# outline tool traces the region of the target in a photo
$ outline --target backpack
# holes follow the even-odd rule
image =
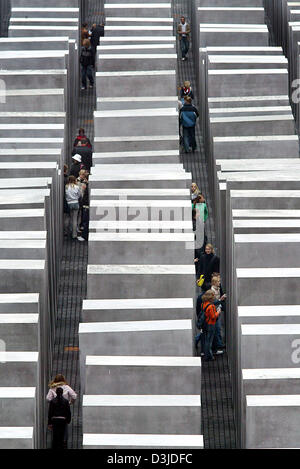
[[[203,304],[202,302],[200,313],[197,319],[197,324],[196,324],[198,329],[203,329],[203,327],[205,324],[205,313],[207,309],[211,304],[209,303],[203,310]]]

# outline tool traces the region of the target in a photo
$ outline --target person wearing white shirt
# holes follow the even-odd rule
[[[191,30],[190,26],[186,21],[184,16],[182,16],[177,30],[179,37],[182,55],[182,59],[184,62],[187,58],[187,54],[189,49],[189,45],[190,35]]]

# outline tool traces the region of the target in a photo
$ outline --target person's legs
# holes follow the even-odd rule
[[[221,325],[220,316],[219,316],[216,322],[215,327],[215,332],[212,345],[212,349],[215,353],[218,350],[223,348],[224,346],[222,339],[221,332]]]
[[[64,435],[66,423],[65,419],[53,418],[52,422],[53,424],[53,432],[52,449],[64,449]]]
[[[79,209],[78,208],[76,209],[71,209],[70,213],[70,217],[71,227],[72,237],[73,239],[77,238],[77,223],[78,213]]]
[[[83,228],[81,236],[86,240],[88,240],[89,228],[89,208],[83,208],[82,211],[82,226]]]
[[[64,449],[67,449],[68,437],[68,424],[65,424],[64,435]]]
[[[82,87],[86,89],[87,87],[87,67],[82,66],[81,69],[81,73]]]
[[[184,149],[187,154],[189,151],[189,129],[185,127],[183,127],[183,139]]]
[[[191,145],[193,152],[196,148],[195,131],[195,127],[190,127],[189,129],[189,133],[190,147]]]
[[[212,345],[215,332],[215,325],[206,324],[205,335],[204,352],[204,356],[205,360],[209,360],[213,359],[212,349]]]
[[[94,78],[93,73],[92,66],[88,66],[87,69],[87,75],[91,86],[95,85],[94,84]]]
[[[184,37],[182,37],[181,42],[181,46],[182,58],[185,59],[187,47],[186,45],[187,39]]]

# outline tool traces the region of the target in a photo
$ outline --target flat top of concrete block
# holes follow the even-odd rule
[[[237,243],[300,243],[300,234],[294,233],[288,233],[282,234],[274,233],[266,234],[262,233],[258,234],[249,234],[234,234],[234,241]]]
[[[191,330],[192,326],[191,321],[192,320],[185,319],[181,320],[175,320],[145,321],[103,322],[99,322],[79,323],[79,333],[90,333],[131,332],[143,332],[158,331]]]
[[[101,51],[106,50],[121,50],[132,49],[136,50],[141,49],[160,49],[158,50],[165,49],[173,49],[175,46],[175,44],[128,44],[126,45],[102,45],[98,47],[97,48],[97,52],[98,54],[99,52],[102,59],[101,52]]]
[[[159,8],[171,8],[171,3],[148,3],[142,2],[144,3],[113,3],[115,4],[110,3],[106,3],[104,4],[104,8],[115,9],[119,9],[138,8],[142,9]]]
[[[118,189],[118,196],[156,196],[154,195],[162,196],[175,196],[173,197],[180,196],[190,196],[190,189],[159,189],[161,188],[154,189],[148,188],[150,189],[132,189],[128,188],[122,189]],[[112,196],[112,189],[91,189],[91,196]]]
[[[191,173],[175,172],[162,172],[162,174],[155,172],[147,172],[141,173],[132,171],[131,174],[121,174],[123,173],[113,174],[110,173],[106,174],[94,174],[90,176],[89,181],[133,181],[131,180],[138,181],[161,180],[165,181],[170,180],[187,180],[191,179]],[[1,144],[1,138],[0,141]]]
[[[283,111],[281,112],[291,111],[291,107],[289,106],[265,106],[257,107],[259,106],[252,107],[246,106],[248,107],[222,108],[217,108],[209,109],[209,113],[211,114],[228,113],[243,113],[264,112],[274,112],[274,111],[278,112]]]
[[[134,22],[150,22],[154,24],[156,23],[154,22],[160,22],[173,23],[173,18],[169,17],[160,18],[154,17],[106,17],[106,25],[108,21],[119,22],[129,22],[127,21]]]
[[[157,448],[161,447],[164,448],[168,447],[173,448],[177,447],[182,448],[196,447],[203,448],[203,435],[173,435],[161,434],[157,435],[149,434],[102,434],[83,434],[83,446],[110,446],[117,447],[121,446],[138,447],[138,446],[147,447],[147,446]]]
[[[38,42],[36,43],[43,42],[61,42],[66,41],[64,42],[69,42],[69,37],[67,36],[49,36],[33,37],[27,36],[22,38],[20,37],[6,37],[0,38],[0,42],[4,43],[11,42],[11,43],[18,42],[23,42],[21,43],[28,42]]]
[[[155,25],[148,26],[144,25],[138,26],[119,26],[121,25],[116,26],[112,26],[106,25],[105,28],[106,31],[118,31],[116,30],[123,31],[159,31],[173,31],[173,25],[169,26],[153,26]]]
[[[1,363],[10,362],[31,362],[38,363],[38,352],[23,352],[25,351],[19,352],[2,352],[1,350],[0,355],[0,365],[1,367]]]
[[[109,173],[113,172],[117,173],[126,171],[127,172],[144,172],[144,173],[156,171],[163,172],[176,172],[185,173],[185,171],[182,164],[180,163],[171,164],[167,163],[158,164],[148,163],[143,164],[139,163],[133,165],[126,163],[114,164],[96,164],[93,170],[93,174],[104,173]]]
[[[244,169],[244,168],[248,171],[253,168],[264,168],[268,169],[271,168],[283,167],[284,170],[291,170],[291,167],[296,167],[300,165],[300,159],[296,158],[279,158],[274,161],[274,158],[262,159],[250,159],[245,158],[241,159],[217,159],[216,162],[217,165],[221,165],[221,171],[233,171],[240,168]]]
[[[94,221],[90,221],[90,228],[95,229],[101,230],[108,229],[114,230],[119,229],[125,229],[123,230],[134,229],[138,230],[141,229],[149,229],[153,230],[160,229],[179,229],[177,230],[185,229],[192,230],[192,220],[168,220],[164,221],[156,220],[139,220],[137,221],[133,220],[129,221],[117,220],[110,220],[105,220]]]
[[[43,260],[27,259],[0,259],[0,270],[44,270],[45,266],[45,261]]]
[[[269,69],[264,68],[260,69],[234,69],[212,70],[208,70],[208,75],[263,75],[276,75],[283,74],[283,75],[288,73],[287,69],[283,68],[279,69]]]
[[[4,163],[0,163],[0,169],[18,169],[16,168],[25,169],[36,169],[37,167],[37,163],[27,162],[2,162]],[[38,162],[38,167],[42,169],[53,169],[57,168],[57,163],[55,162]],[[13,124],[14,127],[17,124]],[[0,124],[0,128],[1,130],[1,126]]]
[[[183,367],[197,367],[201,366],[201,357],[182,357],[144,356],[86,356],[86,366],[144,366],[166,367],[170,366]]]
[[[67,70],[65,69],[55,69],[35,70],[37,69],[31,70],[2,70],[4,69],[0,70],[0,76],[4,75],[7,76],[11,75],[13,76],[22,75],[20,76],[27,75],[46,75],[44,76],[51,75],[67,75]]]
[[[300,227],[300,220],[296,219],[289,219],[283,218],[285,219],[262,219],[240,220],[232,220],[233,228],[285,228]],[[300,215],[300,210],[298,215]]]
[[[28,117],[28,118],[32,117],[49,118],[47,117],[63,118],[66,116],[66,112],[23,112],[17,111],[19,112],[0,112],[0,117],[6,117],[10,118],[15,117]]]
[[[46,241],[43,239],[14,239],[8,240],[8,239],[0,246],[0,250],[3,249],[45,249],[46,247]]]
[[[215,7],[198,7],[197,9],[200,11],[207,11],[205,10],[214,11],[242,11],[240,12],[249,11],[260,11],[264,12],[264,8],[260,7],[217,7],[213,6]]]
[[[254,209],[250,210],[244,209],[239,210],[235,209],[233,210],[232,211],[232,216],[235,217],[253,217],[272,218],[270,217],[279,218],[300,218],[300,210],[279,210],[257,209],[259,210]]]
[[[298,190],[230,190],[230,196],[233,197],[242,198],[246,198],[250,197],[253,198],[258,197],[281,198],[291,198],[300,197],[300,191]]]
[[[162,101],[163,102],[167,101],[172,102],[176,101],[176,103],[178,102],[178,98],[177,96],[171,97],[173,96],[158,97],[154,96],[156,97],[111,97],[105,98],[99,97],[98,96],[97,101],[101,103],[108,103],[113,102],[117,103],[122,102],[158,102]],[[115,137],[113,139],[115,142]],[[151,139],[153,138],[152,136]]]
[[[100,153],[94,152],[93,154],[93,158],[105,158],[112,157],[112,156],[116,158],[119,157],[129,157],[158,156],[178,156],[179,158],[179,150],[165,150],[161,151],[133,151],[111,152],[106,152]],[[148,164],[142,165],[147,168]]]
[[[262,115],[252,116],[252,115],[233,117],[235,116],[225,117],[213,117],[209,119],[212,124],[215,123],[238,122],[258,122],[273,121],[294,120],[294,118],[292,113],[290,110],[290,114],[274,115]]]
[[[189,407],[201,407],[201,401],[200,396],[196,395],[83,395],[83,406],[114,406],[121,407],[125,406],[140,407],[182,407],[180,406]],[[300,401],[300,394],[299,396],[299,403]]]
[[[53,88],[55,89],[43,89],[15,90],[6,90],[1,93],[1,89],[0,91],[0,95],[3,94],[6,96],[30,96],[34,95],[43,96],[48,96],[59,95],[64,96],[64,89],[57,89]],[[59,113],[57,114],[61,114],[65,115],[65,113]]]
[[[109,233],[105,232],[103,233],[90,233],[89,240],[91,242],[103,242],[107,241],[114,242],[176,242],[194,242],[194,233],[138,233],[134,232],[124,233]],[[12,248],[15,241],[14,239],[12,242]],[[7,244],[5,243],[5,249]]]
[[[174,70],[142,70],[144,71],[138,70],[129,71],[131,70],[124,72],[125,71],[111,72],[97,72],[96,75],[98,77],[130,77],[149,76],[155,76],[176,75],[176,71]]]
[[[39,143],[43,144],[43,143],[47,144],[48,143],[54,143],[59,144],[59,143],[63,144],[64,139],[62,138],[55,138],[57,137],[51,138],[35,138],[31,137],[27,138],[19,137],[21,138],[12,137],[8,137],[10,138],[0,138],[0,144],[3,143],[11,143],[9,142],[18,143],[35,143],[35,144]]]
[[[264,24],[251,24],[239,23],[241,24],[235,23],[232,24],[228,23],[201,23],[200,21],[200,28],[204,27],[207,28],[217,28],[236,29],[240,30],[247,29],[267,29],[267,26]]]
[[[53,23],[63,23],[78,24],[79,20],[79,18],[61,18],[57,17],[53,18],[43,18],[39,17],[37,18],[33,17],[27,18],[26,17],[20,18],[15,18],[11,17],[10,20],[10,24],[23,22],[26,23],[43,23],[41,22],[48,23],[46,22]]]
[[[48,185],[52,183],[52,178],[48,178],[42,177],[44,178],[30,178],[26,179],[22,178],[8,178],[2,179],[1,177],[1,184],[4,189],[0,188],[0,192],[3,190],[13,188],[31,188],[43,186],[47,187]]]
[[[190,275],[194,274],[194,266],[190,265],[139,265],[129,264],[131,265],[123,264],[110,264],[97,265],[89,264],[87,269],[88,274],[93,274],[106,275],[110,274],[114,275],[118,274],[131,275],[129,274],[136,275]]]
[[[24,148],[19,148],[15,149],[0,149],[0,155],[52,155],[60,155],[62,151],[61,150],[60,148],[51,148],[47,149],[43,148],[39,149],[40,148],[30,148],[32,149]],[[43,178],[45,179],[51,179],[49,178]],[[36,178],[31,178],[32,180]]]
[[[300,305],[295,305],[291,308],[290,306],[286,305],[277,305],[271,306],[265,305],[267,306],[238,306],[238,315],[241,317],[259,317],[264,316],[262,317],[281,316],[300,316]]]
[[[282,47],[257,46],[211,46],[213,47],[209,46],[204,48],[200,48],[201,51],[213,52],[217,52],[217,51],[221,52],[230,51],[234,52],[241,51],[245,52],[250,51],[264,52],[267,51],[271,53],[274,52],[282,52]]]
[[[271,56],[267,55],[228,55],[208,55],[209,62],[214,63],[271,63],[284,63],[288,64],[288,60],[284,56],[278,55]]]
[[[296,278],[300,277],[300,269],[296,268],[240,268],[236,270],[236,274],[238,278]]]
[[[227,24],[220,25],[216,25],[203,23],[199,25],[202,32],[219,32],[242,33],[253,33],[257,34],[260,33],[267,34],[268,32],[267,26],[259,25],[248,25],[243,27],[242,25],[225,25]]]
[[[242,372],[243,380],[255,380],[276,379],[300,379],[300,368],[269,368],[267,369],[243,369]]]
[[[298,181],[300,176],[300,175],[295,172],[299,170],[298,164],[294,168],[289,171],[273,171],[269,168],[258,171],[246,172],[240,171],[232,172],[234,173],[219,172],[218,177],[220,179],[229,182],[242,181],[240,182],[251,181]]]
[[[43,240],[47,238],[47,232],[45,231],[31,231],[33,232],[27,231],[0,231],[0,239],[3,240],[3,239],[8,240],[15,240],[20,239],[24,240],[28,239]]]
[[[280,100],[287,100],[289,99],[287,95],[278,95],[276,96],[255,96],[235,97],[214,97],[208,98],[208,102],[238,102],[243,101],[247,102],[256,101],[264,101],[271,100],[269,101]],[[237,108],[233,108],[231,109],[235,109]]]
[[[193,308],[193,298],[156,298],[152,299],[146,298],[144,299],[122,299],[100,300],[83,300],[83,310],[91,310],[96,309],[100,310],[104,309],[106,310],[110,310],[143,309],[156,309],[189,308]]]
[[[250,396],[246,396],[246,405],[249,407],[296,407],[300,406],[300,395],[252,395]]]
[[[20,439],[32,439],[33,437],[33,427],[6,427],[0,426],[0,439],[13,439],[11,440]]]
[[[67,50],[63,51],[57,50],[50,51],[52,50],[37,50],[23,51],[25,50],[20,51],[16,50],[18,51],[0,51],[0,59],[12,58],[16,59],[17,58],[42,58],[63,57],[70,52]]]
[[[44,32],[45,26],[45,25],[38,26],[30,25],[27,26],[25,25],[18,26],[14,25],[10,25],[8,30],[26,30],[30,31],[31,30],[43,30]],[[62,26],[54,25],[56,26],[51,26],[47,24],[47,31],[70,31],[77,32],[78,30],[78,26]],[[49,19],[47,18],[46,20],[45,18],[45,22]]]
[[[247,324],[241,325],[241,329],[242,335],[300,335],[300,324],[292,324]]]
[[[28,12],[52,12],[57,13],[68,12],[72,12],[79,13],[79,8],[68,7],[66,8],[57,7],[49,8],[25,7],[15,7],[10,10],[13,12],[23,12],[21,11]]]
[[[35,398],[36,388],[34,387],[0,387],[0,399],[7,398]]]
[[[138,41],[145,42],[173,42],[177,39],[176,38],[175,36],[116,36],[112,37],[103,37],[101,38],[101,42],[102,44],[106,42],[119,42],[121,41],[125,43],[128,42],[140,42]]]
[[[19,202],[21,200],[27,203],[28,200],[32,200],[34,201],[36,197],[44,198],[45,197],[50,196],[50,191],[51,190],[42,188],[43,189],[34,189],[22,188],[14,190],[5,188],[5,189],[0,190],[0,200],[2,200],[2,203],[5,202],[4,197],[8,198],[5,203],[11,203],[11,202],[15,203],[15,201]]]
[[[152,59],[156,61],[158,60],[171,59],[177,59],[177,54],[166,53],[164,54],[127,54],[123,53],[125,54],[108,54],[102,55],[98,58],[102,61],[105,60],[122,60],[120,59],[127,60],[143,60],[147,59],[148,60]]]
[[[0,218],[18,218],[29,217],[27,218],[34,217],[44,217],[45,215],[45,210],[43,209],[16,209],[14,210],[0,210]]]
[[[259,141],[257,142],[264,141],[298,141],[298,136],[296,135],[286,135],[278,136],[280,135],[275,135],[273,136],[249,136],[237,137],[233,136],[229,137],[213,137],[214,142],[248,142]]]
[[[111,117],[115,118],[130,117],[149,117],[178,116],[178,110],[175,108],[154,108],[150,109],[143,109],[121,110],[99,111],[94,111],[94,118],[101,118],[99,117],[106,118]]]
[[[177,135],[167,135],[163,136],[133,136],[125,137],[127,136],[114,137],[113,140],[115,142],[127,142],[156,141],[154,140],[163,141],[179,141],[179,136]],[[95,137],[94,141],[97,142],[111,142],[113,138],[109,137]]]
[[[191,208],[191,204],[190,200],[182,200],[178,199],[168,200],[149,200],[145,199],[141,200],[120,200],[116,199],[114,200],[92,200],[90,204],[91,207],[105,207],[109,206],[118,207],[145,207],[176,208]],[[0,193],[1,196],[1,190]]]
[[[8,130],[12,129],[21,130],[62,130],[66,127],[65,126],[64,124],[35,124],[26,124],[20,123],[22,124],[13,123],[15,124],[0,124],[0,130]]]
[[[21,314],[14,313],[6,314],[2,314],[1,312],[0,317],[0,324],[38,324],[39,320],[39,315],[37,314],[33,314],[29,313]]]
[[[8,303],[6,304],[27,303],[38,303],[39,301],[39,293],[13,293],[9,294],[0,294],[0,303],[3,304]]]

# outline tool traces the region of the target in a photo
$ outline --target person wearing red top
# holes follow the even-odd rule
[[[82,128],[79,129],[79,134],[76,138],[73,145],[75,147],[77,147],[79,143],[83,141],[86,146],[90,148],[92,148],[91,142],[85,134],[85,130]]]
[[[204,361],[209,361],[214,360],[212,349],[212,345],[215,333],[216,322],[218,318],[220,313],[217,311],[216,307],[213,303],[215,300],[215,293],[211,290],[207,290],[202,297],[202,308],[205,312],[204,338]]]

